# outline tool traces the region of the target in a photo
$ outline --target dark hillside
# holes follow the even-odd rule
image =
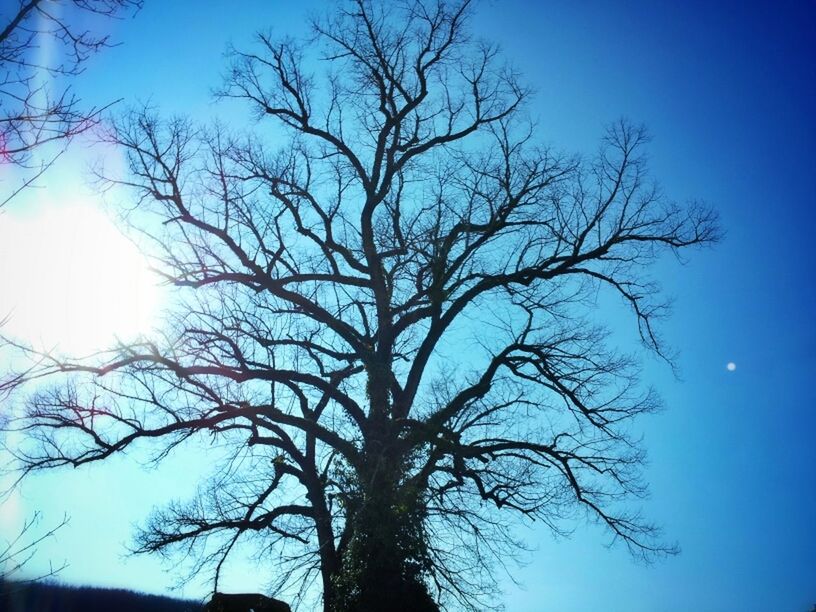
[[[119,589],[109,589],[68,586],[50,583],[28,583],[0,582],[0,612],[202,612],[203,606],[200,602],[180,600],[167,597],[145,594]]]

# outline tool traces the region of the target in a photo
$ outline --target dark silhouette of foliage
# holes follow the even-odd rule
[[[25,473],[104,460],[145,440],[154,444],[159,458],[191,437],[234,446],[234,453],[190,502],[173,502],[152,517],[137,539],[141,552],[195,552],[216,577],[240,539],[254,535],[280,563],[277,587],[307,588],[319,575],[325,611],[437,610],[441,604],[483,611],[495,593],[494,565],[512,559],[516,546],[511,516],[541,520],[559,533],[578,515],[599,522],[634,554],[646,558],[673,550],[630,504],[645,491],[638,472],[644,455],[630,431],[631,420],[660,406],[656,394],[639,384],[637,362],[609,347],[595,298],[599,289],[618,294],[629,308],[646,348],[667,356],[653,324],[666,310],[647,268],[658,257],[717,239],[716,217],[703,207],[673,203],[650,181],[643,152],[646,131],[623,120],[609,127],[594,158],[562,155],[542,145],[525,114],[529,93],[490,45],[475,42],[467,31],[470,1],[379,3],[359,0],[339,4],[331,18],[315,24],[316,43],[305,46],[260,35],[255,51],[236,52],[220,96],[245,101],[261,121],[256,135],[230,135],[223,127],[200,128],[183,119],[162,120],[145,109],[121,119],[110,137],[129,156],[130,176],[110,180],[133,189],[137,204],[132,220],[152,242],[157,266],[180,295],[163,337],[123,346],[80,362],[39,354],[39,366],[6,382],[6,392],[40,381],[11,427],[27,431],[27,440],[16,452]],[[262,122],[271,121],[290,137],[266,142]],[[311,64],[308,55],[319,48],[323,61]]]
[[[203,612],[203,607],[201,603],[117,589],[107,589],[86,587],[68,586],[50,583],[21,583],[0,581],[0,611],[9,612]]]

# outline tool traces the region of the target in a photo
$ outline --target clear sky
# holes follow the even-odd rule
[[[675,298],[674,315],[661,327],[668,342],[679,351],[679,378],[656,360],[646,362],[646,377],[662,391],[668,410],[640,421],[650,459],[646,474],[652,493],[645,510],[682,549],[681,555],[647,566],[635,564],[621,547],[605,548],[608,538],[599,528],[578,524],[572,538],[557,540],[535,524],[522,535],[535,550],[525,568],[512,572],[523,587],[504,580],[506,609],[516,612],[605,610],[609,612],[808,611],[816,601],[816,165],[816,6],[811,0],[783,2],[588,2],[506,0],[482,3],[474,23],[475,33],[497,42],[538,93],[532,107],[544,138],[567,150],[592,153],[604,124],[623,116],[647,125],[653,137],[650,152],[652,169],[667,194],[680,201],[701,199],[718,209],[727,238],[715,248],[692,254],[685,266],[669,261],[660,264],[662,286]],[[136,19],[117,24],[114,35],[122,44],[93,60],[76,89],[89,103],[149,101],[166,113],[189,113],[200,119],[227,112],[214,103],[209,91],[219,83],[226,43],[246,44],[256,29],[271,26],[276,34],[302,34],[307,9],[329,5],[323,2],[239,1],[148,0]],[[41,509],[53,523],[67,510],[72,521],[40,555],[69,563],[61,577],[67,581],[122,586],[160,592],[176,583],[173,566],[152,558],[122,559],[133,524],[168,497],[184,496],[207,467],[206,455],[173,458],[163,469],[148,471],[124,458],[83,471],[52,474],[24,486],[20,510]],[[76,160],[95,153],[75,146],[65,164],[49,180],[63,190],[77,181]],[[232,584],[251,587],[254,576],[243,567],[236,570]],[[192,583],[182,594],[203,595],[205,589]]]

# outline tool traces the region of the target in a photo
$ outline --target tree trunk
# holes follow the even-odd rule
[[[424,533],[425,508],[422,493],[404,483],[407,460],[388,418],[383,418],[370,433],[366,445],[366,459],[357,476],[359,494],[348,501],[347,526],[351,531],[346,549],[342,551],[342,568],[337,591],[337,612],[368,612],[387,609],[396,612],[438,612],[439,608],[434,602],[423,579],[423,575],[428,567]]]

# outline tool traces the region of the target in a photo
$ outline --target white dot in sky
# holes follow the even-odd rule
[[[736,370],[736,364],[733,362],[729,362],[726,367],[728,371],[732,372]]]

